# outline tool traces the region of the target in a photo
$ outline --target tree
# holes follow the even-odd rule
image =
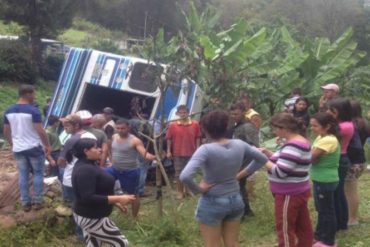
[[[38,67],[41,63],[41,38],[55,38],[60,31],[70,26],[75,12],[75,7],[76,1],[70,0],[47,0],[49,1],[41,0],[0,0],[0,12],[3,19],[7,22],[14,21],[23,27],[26,38],[31,41],[31,46],[33,61]]]

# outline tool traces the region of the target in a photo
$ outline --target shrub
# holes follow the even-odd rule
[[[62,54],[57,54],[53,55],[50,55],[44,60],[43,64],[40,69],[40,73],[41,77],[45,80],[48,80],[57,81],[59,77],[60,72],[62,68],[64,60],[64,55]]]
[[[111,40],[109,39],[102,39],[93,43],[92,48],[105,52],[108,52],[116,54],[123,54],[123,52],[118,46],[118,45]]]
[[[3,80],[17,81],[31,84],[35,83],[37,75],[36,69],[32,62],[30,49],[24,44],[20,41],[16,40],[0,40],[0,77]]]

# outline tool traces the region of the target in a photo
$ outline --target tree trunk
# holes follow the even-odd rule
[[[38,74],[40,68],[42,64],[42,46],[41,37],[40,37],[37,35],[31,35],[31,46],[32,62]]]

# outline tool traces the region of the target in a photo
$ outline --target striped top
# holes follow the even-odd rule
[[[268,172],[269,174],[270,188],[273,194],[286,194],[290,195],[299,194],[304,192],[310,189],[309,178],[309,172],[311,165],[311,150],[310,143],[296,140],[288,142],[282,146],[282,148],[275,153],[270,157],[270,161],[274,163],[273,168]]]

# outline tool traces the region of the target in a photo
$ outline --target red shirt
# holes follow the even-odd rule
[[[184,124],[178,121],[171,123],[167,131],[166,139],[171,140],[172,142],[172,155],[179,157],[190,157],[194,153],[197,148],[197,139],[199,139],[201,135],[200,128],[198,122],[193,120],[188,121],[190,122]]]

